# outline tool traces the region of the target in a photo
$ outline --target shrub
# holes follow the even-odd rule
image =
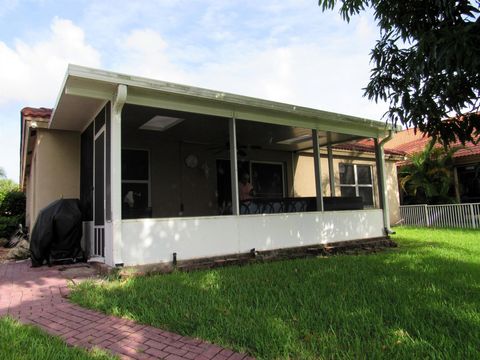
[[[25,195],[19,191],[18,185],[8,179],[0,179],[0,237],[8,238],[15,233],[19,224],[24,224],[25,220],[25,214],[26,202]]]
[[[25,193],[18,191],[10,191],[4,196],[3,200],[0,204],[0,216],[12,216],[23,215],[25,214],[26,202]]]
[[[0,216],[0,238],[5,238],[9,239],[16,231],[20,223],[23,223],[24,219],[24,215],[19,215],[15,216]]]
[[[3,202],[4,198],[8,195],[7,194],[11,192],[15,192],[19,191],[19,186],[13,181],[9,179],[0,179],[0,207]]]

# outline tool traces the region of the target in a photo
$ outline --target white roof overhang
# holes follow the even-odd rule
[[[79,131],[83,130],[96,115],[106,102],[112,100],[119,84],[124,84],[128,87],[126,103],[131,104],[197,113],[245,120],[315,129],[322,131],[350,135],[357,137],[366,137],[377,138],[385,136],[390,128],[383,122],[341,114],[276,102],[189,86],[83,67],[75,65],[69,65],[66,76],[51,119],[50,128]]]

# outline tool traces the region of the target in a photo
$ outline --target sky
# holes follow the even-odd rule
[[[75,64],[256,97],[379,120],[387,109],[386,104],[377,104],[363,97],[363,88],[367,85],[370,74],[370,52],[379,34],[371,12],[362,13],[346,24],[337,11],[322,12],[317,0],[161,0],[153,1],[23,0],[0,0],[0,165],[6,172],[8,178],[18,181],[19,173],[20,112],[24,106],[41,107],[54,107],[68,63]]]

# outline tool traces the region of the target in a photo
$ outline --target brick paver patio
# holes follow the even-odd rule
[[[80,346],[86,348],[97,346],[108,350],[124,359],[165,359],[172,360],[195,359],[213,359],[217,360],[252,359],[244,354],[240,354],[200,340],[186,337],[156,328],[138,324],[132,321],[111,316],[80,307],[68,301],[67,279],[62,272],[60,266],[52,267],[30,268],[30,261],[24,262],[0,264],[0,317],[8,314],[22,322],[36,325],[51,334],[59,336],[72,346]]]

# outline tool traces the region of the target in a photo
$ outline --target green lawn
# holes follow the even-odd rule
[[[90,283],[83,283],[75,288],[71,299],[81,305],[187,335],[198,337],[265,359],[290,358],[351,358],[435,358],[480,359],[480,231],[444,230],[397,228],[398,234],[392,238],[399,243],[399,248],[371,255],[347,255],[276,262],[187,273],[141,277],[112,281],[101,286]]]
[[[8,317],[0,318],[0,359],[5,360],[22,360],[26,359],[45,360],[62,360],[66,359],[79,360],[111,360],[116,359],[99,350],[87,351],[77,348],[68,347],[61,339],[51,336],[32,326],[22,325]]]

